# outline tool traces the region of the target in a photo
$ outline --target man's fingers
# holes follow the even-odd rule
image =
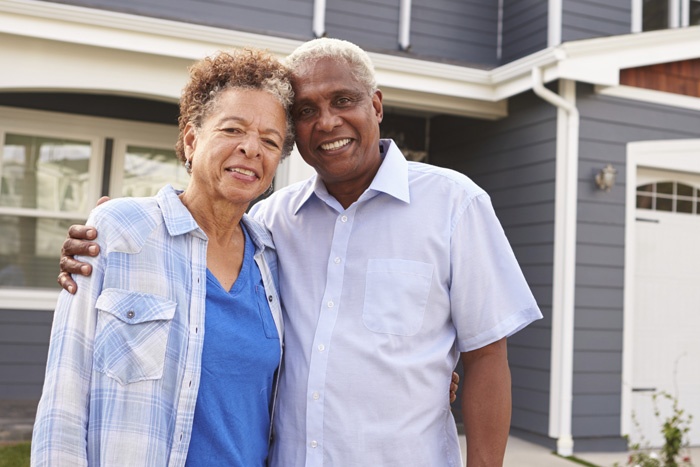
[[[76,290],[76,285],[71,276],[67,272],[63,272],[58,275],[58,280],[59,285],[70,293],[74,294]]]
[[[83,240],[74,239],[69,237],[64,241],[61,252],[63,257],[66,256],[72,257],[76,255],[95,256],[99,253],[99,246],[95,243]],[[71,272],[78,272],[76,271],[68,271]]]
[[[91,265],[76,260],[71,257],[67,256],[62,256],[59,263],[60,267],[61,273],[74,274],[78,274],[86,276],[90,275],[92,270]]]
[[[68,236],[71,238],[81,240],[94,240],[97,236],[97,232],[95,228],[83,225],[71,225],[68,232]]]

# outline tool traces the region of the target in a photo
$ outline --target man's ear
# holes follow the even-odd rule
[[[195,126],[190,122],[188,122],[185,127],[183,133],[183,140],[184,152],[187,160],[191,159],[191,156],[194,152],[196,147],[197,137],[197,132]]]
[[[383,106],[382,101],[383,97],[382,93],[378,88],[372,97],[372,103],[378,123],[381,123],[383,119]]]

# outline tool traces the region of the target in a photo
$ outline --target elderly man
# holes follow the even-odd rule
[[[510,375],[506,351],[506,338],[542,316],[491,206],[489,196],[463,174],[406,160],[392,140],[381,140],[379,128],[383,116],[382,93],[377,88],[372,64],[366,53],[349,42],[323,38],[304,43],[286,59],[293,73],[296,144],[301,155],[318,173],[310,179],[280,190],[253,208],[252,214],[270,228],[279,256],[280,291],[286,323],[284,364],[280,378],[270,462],[275,466],[455,466],[461,464],[458,438],[444,386],[461,355],[464,372],[462,406],[467,442],[467,466],[501,466],[509,430],[511,410]],[[79,273],[78,264],[64,259],[67,271]],[[74,229],[83,238],[95,235],[94,229]],[[66,252],[74,254],[87,252],[86,243]],[[74,285],[66,273],[58,279],[65,287]]]

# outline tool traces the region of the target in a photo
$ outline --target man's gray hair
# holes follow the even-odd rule
[[[374,67],[370,58],[366,52],[356,45],[344,40],[329,38],[318,38],[304,43],[292,52],[284,61],[284,62],[294,75],[303,67],[308,64],[312,64],[322,59],[328,58],[338,61],[343,61],[350,66],[353,76],[366,87],[368,94],[372,95],[377,89]]]

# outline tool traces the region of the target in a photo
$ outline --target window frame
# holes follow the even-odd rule
[[[0,147],[4,148],[6,134],[32,135],[89,141],[91,150],[88,173],[91,182],[87,191],[88,201],[84,212],[63,212],[26,208],[0,207],[0,215],[27,216],[38,218],[86,219],[96,200],[101,196],[105,171],[109,172],[109,195],[113,197],[119,196],[120,184],[116,182],[121,178],[126,146],[137,145],[157,148],[170,149],[174,147],[178,133],[177,124],[168,125],[55,112],[0,106]],[[0,288],[0,309],[16,310],[21,309],[44,310],[53,310],[60,290],[56,288]],[[105,166],[105,143],[107,139],[113,139],[112,159],[110,168]]]

